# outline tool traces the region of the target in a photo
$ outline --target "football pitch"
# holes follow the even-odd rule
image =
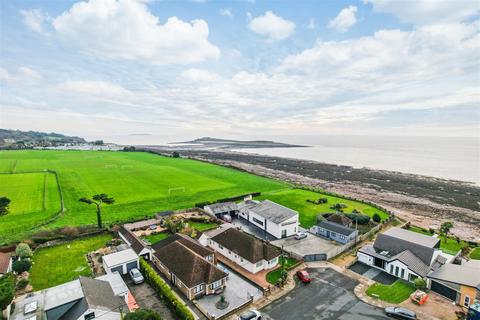
[[[51,219],[57,217],[47,227],[55,227],[96,224],[95,209],[77,200],[82,197],[90,197],[95,194],[104,193],[115,198],[114,205],[104,205],[102,219],[107,223],[114,223],[134,218],[142,218],[163,210],[172,210],[191,207],[196,203],[256,192],[263,192],[288,188],[287,184],[224,167],[188,159],[163,157],[148,153],[130,152],[26,150],[24,151],[0,151],[0,158],[0,184],[0,195],[11,198],[10,213],[0,218],[0,237],[2,242],[17,240],[35,231],[35,227]],[[64,200],[64,212],[55,217],[60,210],[60,190]],[[53,171],[58,175],[59,189]]]

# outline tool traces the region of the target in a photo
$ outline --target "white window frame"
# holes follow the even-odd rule
[[[193,289],[194,294],[197,294],[202,292],[203,290],[203,284],[199,284],[201,285],[198,285],[195,287]]]
[[[464,301],[464,305],[465,307],[469,307],[470,305],[470,296],[466,295],[465,294]]]
[[[219,280],[214,282],[210,285],[210,287],[213,291],[214,290],[218,288],[222,285],[222,280]]]

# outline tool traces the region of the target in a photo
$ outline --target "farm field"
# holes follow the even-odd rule
[[[25,229],[32,228],[53,217],[60,211],[60,195],[54,173],[44,172],[32,173],[0,174],[0,196],[7,196],[11,201],[9,208],[10,213],[0,218],[0,235],[21,226]]]
[[[0,168],[5,172],[16,172],[16,174],[2,174],[0,178],[0,194],[9,196],[12,200],[12,212],[0,218],[0,242],[19,240],[28,235],[28,228],[53,215],[50,211],[38,211],[42,206],[42,194],[43,182],[40,177],[45,169],[55,170],[58,175],[59,183],[63,193],[65,208],[65,212],[48,227],[55,227],[96,224],[95,209],[77,200],[82,197],[88,197],[103,192],[115,198],[115,204],[103,207],[103,219],[105,223],[111,223],[149,216],[159,211],[192,207],[195,203],[255,192],[262,192],[288,188],[287,184],[224,167],[187,159],[163,157],[149,153],[127,152],[28,150],[20,151],[0,151]],[[48,192],[48,199],[57,210],[60,206],[60,201]],[[47,190],[54,190],[53,180],[49,176],[48,185]],[[33,171],[41,173],[18,174]]]
[[[261,200],[268,199],[283,205],[299,212],[299,218],[301,226],[305,228],[313,226],[316,222],[316,218],[319,213],[335,212],[336,211],[329,208],[338,202],[348,206],[344,210],[345,213],[350,213],[355,209],[366,215],[373,217],[374,213],[378,213],[382,219],[382,221],[388,218],[388,214],[367,204],[332,196],[326,195],[311,191],[299,189],[291,189],[287,190],[281,190],[263,194],[255,199]],[[320,198],[327,198],[329,202],[322,204],[314,204],[306,201],[309,200],[316,200]]]
[[[80,276],[91,276],[91,271],[86,260],[86,254],[99,249],[106,245],[106,243],[112,239],[112,235],[108,234],[103,234],[97,236],[75,240],[68,243],[46,248],[40,249],[34,252],[33,261],[30,277],[30,282],[35,291],[54,286],[76,279]]]

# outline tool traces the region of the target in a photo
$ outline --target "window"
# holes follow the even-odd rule
[[[220,245],[219,244],[220,249],[224,249],[224,247]]]
[[[259,267],[263,265],[263,262],[261,261],[256,263],[256,267]]]
[[[213,259],[213,257],[214,256],[210,255],[206,257],[207,262],[208,261],[212,261]]]
[[[334,232],[330,232],[330,235],[333,237],[337,236],[336,235],[336,233]]]
[[[394,266],[392,265],[390,265],[390,274],[393,274],[394,270]]]
[[[241,258],[241,262],[244,262],[244,260],[245,259]]]
[[[395,268],[395,274],[398,278],[399,271],[399,267],[397,265]]]
[[[220,281],[217,281],[211,284],[211,286],[210,286],[212,290],[214,290],[221,286],[222,282],[222,280],[218,280]]]
[[[410,274],[409,278],[410,276],[410,282],[413,282],[419,277],[413,274]]]
[[[194,295],[195,294],[197,294],[202,292],[204,288],[204,285],[202,284],[199,285],[193,288]]]
[[[405,272],[405,271],[406,270],[402,268],[401,271],[401,277],[403,280]]]
[[[469,307],[470,303],[470,298],[469,296],[465,296],[464,301],[464,305],[465,307]]]
[[[231,254],[231,251],[229,249],[228,253]]]
[[[252,217],[253,222],[257,223],[258,224],[263,226],[263,221],[260,220],[254,217]]]

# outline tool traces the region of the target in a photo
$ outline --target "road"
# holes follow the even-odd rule
[[[333,320],[337,319],[346,320],[379,320],[390,319],[384,315],[383,311],[373,307],[357,299],[353,292],[357,282],[331,269],[307,269],[312,278],[311,284],[298,284],[291,292],[260,310],[264,319],[269,320],[288,320],[297,319],[310,320],[329,319]]]

